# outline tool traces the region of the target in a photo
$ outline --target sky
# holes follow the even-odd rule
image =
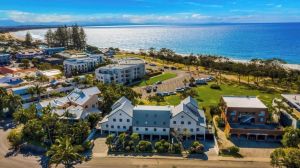
[[[14,25],[45,24],[61,24],[65,23],[92,24],[98,25],[107,24],[192,24],[215,23],[258,23],[291,22],[300,22],[300,0],[0,0],[0,26]]]

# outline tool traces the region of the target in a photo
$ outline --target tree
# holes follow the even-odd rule
[[[45,35],[45,39],[48,45],[48,47],[53,47],[54,43],[54,34],[50,28],[46,33]]]
[[[152,152],[152,146],[151,142],[142,140],[140,141],[139,142],[137,146],[138,151],[143,152]]]
[[[300,129],[295,129],[291,127],[285,128],[285,132],[283,136],[282,141],[281,141],[284,146],[287,147],[298,147],[298,146],[300,143]]]
[[[27,59],[22,59],[20,66],[26,69],[30,67],[30,61]]]
[[[272,166],[281,167],[283,166],[283,162],[285,154],[284,150],[281,148],[277,148],[279,149],[276,149],[272,152],[270,156],[271,160],[271,164]]]
[[[192,76],[189,80],[190,84],[194,84],[195,82],[195,78],[193,77]]]
[[[22,129],[23,136],[25,140],[39,142],[43,142],[45,137],[46,133],[43,127],[42,126],[42,121],[41,121],[38,119],[31,119],[33,120],[29,120],[24,126],[23,131]]]
[[[163,139],[155,143],[155,148],[158,153],[167,153],[168,152],[170,147],[170,143]]]
[[[185,88],[188,82],[187,79],[184,79],[183,81]]]
[[[137,150],[137,148],[136,147],[140,139],[139,134],[135,133],[132,133],[131,135],[131,139],[134,143],[134,147],[135,153]]]
[[[19,148],[23,143],[23,137],[22,132],[20,128],[16,128],[14,129],[8,134],[7,138],[11,145],[15,150],[18,150]]]
[[[45,91],[46,93],[46,89],[43,87],[37,84],[32,87],[28,89],[29,94],[33,97],[35,94],[38,96],[38,101],[40,101],[41,97],[41,93],[42,95]]]
[[[87,119],[87,123],[88,121],[91,129],[92,129],[97,126],[98,122],[100,121],[102,117],[101,118],[101,114],[97,113],[93,113],[89,115],[88,114],[86,121]]]
[[[196,97],[198,95],[196,91],[193,89],[189,89],[185,90],[181,93],[181,97],[184,98],[186,98],[190,96],[192,97]]]
[[[110,152],[112,148],[111,147],[113,142],[114,136],[115,135],[109,134],[106,139],[106,142],[105,142],[108,146]]]
[[[27,47],[30,47],[32,44],[33,39],[30,33],[28,31],[25,36],[25,41],[24,42]]]
[[[71,142],[71,138],[67,136],[63,137],[61,137],[57,139],[56,138],[55,145],[54,143],[46,154],[50,159],[49,161],[50,165],[54,163],[57,167],[59,164],[63,164],[66,168],[70,168],[74,165],[83,161],[84,158],[79,153],[80,150],[82,150],[82,147],[78,145],[73,145]]]
[[[13,113],[20,107],[21,107],[22,103],[21,97],[17,95],[10,94],[6,96],[4,101],[9,110],[9,114],[11,115]]]
[[[36,108],[34,104],[32,104],[28,109],[20,108],[14,113],[13,114],[14,121],[18,123],[25,124],[30,120],[36,118],[37,114]]]

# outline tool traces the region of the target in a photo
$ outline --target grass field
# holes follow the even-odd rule
[[[276,97],[280,97],[280,94],[274,94],[266,93],[262,91],[251,89],[245,86],[222,84],[221,86],[221,90],[217,90],[213,89],[210,88],[210,85],[198,86],[198,87],[194,89],[196,90],[198,95],[196,98],[202,107],[207,107],[211,105],[217,105],[219,102],[222,95],[239,96],[258,96],[258,98],[264,102],[267,106],[271,106],[272,100]],[[179,103],[180,101],[180,97],[178,96],[170,96],[165,98],[167,104],[175,105]]]
[[[167,80],[173,78],[177,76],[175,73],[163,73],[163,74],[156,76],[152,77],[149,79],[141,82],[138,86],[142,86],[151,85],[159,81],[162,81]]]

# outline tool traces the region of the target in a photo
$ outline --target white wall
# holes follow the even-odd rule
[[[118,110],[118,111],[114,113],[114,114],[109,117],[107,122],[101,124],[101,129],[104,131],[112,131],[123,132],[128,130],[132,125],[132,118],[123,111],[122,110]],[[120,119],[122,119],[122,122],[120,122]],[[126,129],[123,128],[125,125]],[[126,121],[129,120],[129,122]],[[115,122],[114,120],[115,118]],[[113,129],[112,127],[113,125]],[[118,127],[119,125],[119,129]]]
[[[153,135],[169,135],[170,129],[171,128],[166,128],[154,127],[133,127],[133,132],[136,133],[140,134]],[[149,130],[147,132],[145,129],[146,128]],[[153,130],[156,128],[156,131]],[[162,130],[165,129],[165,131]],[[136,129],[138,128],[138,130]]]
[[[175,131],[179,133],[183,133],[185,128],[186,129],[187,129],[191,135],[200,134],[204,134],[205,132],[205,127],[203,127],[199,125],[197,125],[197,122],[190,116],[183,112],[181,112],[171,119],[170,127],[174,129]],[[182,120],[184,123],[185,124],[181,124]],[[174,124],[174,121],[176,121],[176,124]],[[197,132],[197,128],[199,129]],[[191,122],[190,123],[190,124],[187,123]]]

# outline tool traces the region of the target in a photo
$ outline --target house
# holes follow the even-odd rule
[[[99,123],[99,127],[102,133],[114,133],[118,134],[122,132],[132,132],[140,134],[142,138],[169,138],[171,134],[182,135],[187,131],[196,139],[198,137],[202,137],[205,139],[206,128],[206,124],[204,112],[201,109],[200,111],[197,102],[193,98],[189,97],[182,101],[179,105],[175,106],[149,106],[141,105],[133,106],[131,102],[123,96],[117,102],[113,104],[111,113],[105,116],[103,120]]]
[[[294,128],[300,128],[300,94],[282,94],[283,101],[287,103],[285,104],[290,107],[292,110],[291,112],[281,111],[280,121],[283,126],[290,126]]]
[[[28,93],[29,88],[34,87],[34,85],[24,85],[26,86],[22,86],[9,89],[8,92],[14,95],[17,95],[21,97],[23,105],[25,103],[27,103],[32,102],[34,98],[34,95],[30,95],[29,91]]]
[[[66,76],[71,76],[75,74],[79,74],[89,72],[91,72],[95,70],[96,66],[103,62],[103,58],[102,55],[89,55],[88,57],[78,58],[67,59],[63,62],[64,68],[64,72]]]
[[[123,97],[116,102],[112,105],[112,111],[102,119],[99,124],[99,129],[101,129],[101,133],[105,132],[110,134],[112,132],[118,133],[125,132],[129,131],[131,129],[132,125],[133,109],[134,107],[131,102],[127,98]]]
[[[25,81],[22,81],[24,80],[18,77],[6,76],[1,78],[0,79],[0,87],[4,87],[5,88],[17,86]]]
[[[282,138],[283,130],[274,124],[266,124],[269,117],[268,109],[257,97],[247,96],[222,96],[221,100],[222,108],[222,117],[225,122],[225,132],[229,134],[233,138],[254,140],[267,141],[265,140],[273,141],[277,141]]]
[[[135,58],[128,58],[124,59],[118,60],[116,64],[113,64],[98,68],[95,71],[96,78],[97,80],[107,84],[110,83],[124,84],[125,85],[131,84],[143,78],[146,72],[145,69],[145,61],[141,59]]]
[[[189,97],[185,99],[178,105],[172,110],[172,116],[171,123],[170,127],[173,128],[176,133],[182,135],[189,134],[195,138],[196,139],[199,135],[199,138],[205,139],[206,129],[206,120],[205,115],[203,110],[200,110],[197,101],[192,98],[193,97]]]
[[[99,89],[96,87],[90,87],[92,88],[81,89],[75,88],[71,93],[64,97],[52,99],[50,100],[45,100],[37,104],[37,109],[40,110],[45,107],[49,106],[53,108],[53,112],[64,118],[77,120],[79,119],[83,119],[92,113],[101,113],[101,112],[98,108],[98,96],[100,93]]]
[[[25,69],[15,68],[9,67],[5,66],[7,67],[0,67],[0,74],[6,75],[10,74],[14,76],[22,77],[29,76],[35,76],[36,74],[37,69],[35,68],[31,68]]]
[[[11,59],[10,54],[1,54],[0,52],[0,65],[6,65],[10,63]]]

